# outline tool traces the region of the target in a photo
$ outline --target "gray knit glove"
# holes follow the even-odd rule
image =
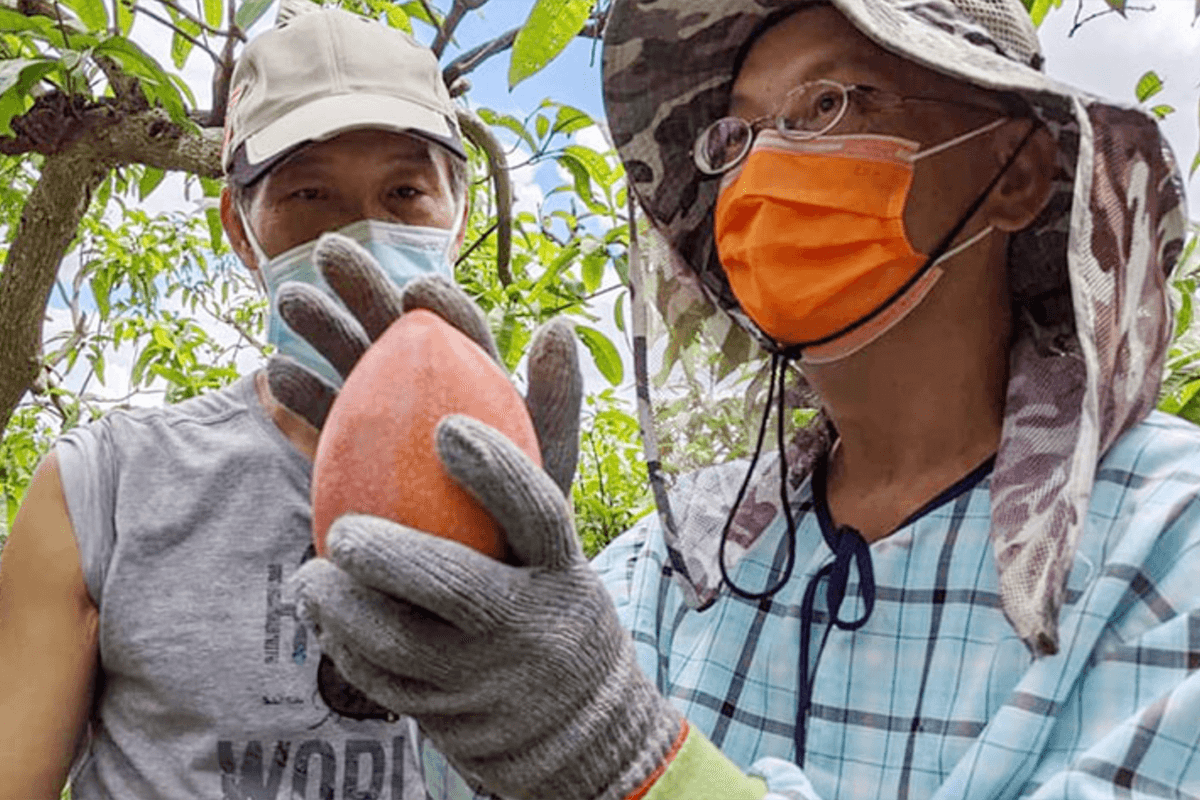
[[[327,359],[342,376],[347,377],[363,353],[402,313],[418,307],[432,311],[473,340],[503,367],[498,351],[482,311],[459,287],[439,275],[416,278],[400,289],[388,278],[372,255],[354,240],[336,233],[322,234],[314,251],[315,265],[350,313],[318,288],[298,282],[284,283],[279,292],[278,307],[283,320]],[[528,355],[526,404],[539,440],[544,468],[567,495],[577,465],[582,383],[573,331],[565,319],[555,318],[535,332]],[[277,355],[268,362],[268,380],[274,398],[321,429],[337,391],[320,377],[289,358]]]
[[[414,279],[401,290],[385,274],[371,254],[351,238],[328,232],[319,239],[313,255],[316,267],[345,305],[345,309],[316,287],[291,281],[280,288],[278,306],[284,321],[324,356],[344,378],[369,346],[404,312],[418,307],[432,311],[480,345],[498,363],[502,362],[482,311],[458,286],[437,275]],[[565,321],[557,318],[536,331],[528,355],[526,404],[538,436],[544,468],[565,496],[569,494],[577,463],[582,381],[572,329]],[[273,397],[321,430],[337,390],[313,372],[289,358],[277,355],[268,361],[268,379]],[[327,705],[344,717],[394,719],[394,713],[376,704],[343,679],[328,652],[322,653],[318,671],[318,688]]]
[[[324,652],[329,652],[349,680],[382,706],[415,717],[424,733],[468,781],[505,797],[556,800],[619,800],[641,786],[664,760],[682,729],[682,718],[647,680],[636,663],[631,639],[619,623],[611,599],[583,555],[574,531],[570,509],[553,481],[500,433],[479,421],[451,415],[437,429],[437,451],[449,474],[488,509],[504,530],[517,565],[501,563],[460,544],[373,517],[341,516],[329,532],[329,558],[309,560],[294,576],[298,598]]]

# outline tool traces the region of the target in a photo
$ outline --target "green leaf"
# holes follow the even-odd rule
[[[1198,168],[1200,168],[1200,152],[1198,152],[1194,158],[1190,168],[1189,175],[1189,179],[1195,174]],[[1200,13],[1200,10],[1197,11]]]
[[[591,178],[588,168],[580,161],[569,153],[565,153],[556,159],[558,163],[570,172],[574,179],[574,188],[579,197],[590,207],[596,205],[591,186]]]
[[[608,337],[596,329],[581,325],[576,325],[575,330],[582,343],[588,348],[599,371],[614,386],[618,386],[623,380],[623,363],[615,346]]]
[[[425,5],[418,0],[413,0],[403,4],[402,8],[410,19],[417,19],[432,27],[437,23],[430,17],[426,10]]]
[[[215,208],[208,208],[206,211],[206,220],[210,238],[210,245],[211,249],[214,253],[219,252],[223,249],[223,227],[221,222],[219,210]]]
[[[546,117],[539,114],[536,119],[536,131],[538,139],[544,139],[549,131],[550,127],[550,120]]]
[[[0,8],[0,31],[15,33],[27,32],[41,34],[41,38],[48,38],[55,30],[55,22],[47,17],[39,16],[26,16],[14,10],[6,8]]]
[[[585,112],[570,106],[562,105],[559,109],[553,128],[555,132],[568,135],[594,124],[594,120]]]
[[[150,367],[150,372],[172,383],[179,385],[187,385],[189,382],[187,376],[176,369],[159,364],[155,364]]]
[[[1200,379],[1190,383],[1180,392],[1180,396],[1169,413],[1175,414],[1194,423],[1200,422]]]
[[[58,69],[58,63],[48,59],[43,61],[24,59],[14,59],[10,61],[0,62],[6,65],[14,61],[22,61],[29,62],[18,68],[14,68],[15,77],[6,74],[4,78],[5,88],[0,95],[0,135],[12,135],[11,120],[31,108],[33,101],[28,91],[44,77]]]
[[[235,14],[235,24],[244,31],[248,29],[263,16],[270,7],[274,0],[247,0],[239,6]]]
[[[594,0],[537,0],[526,21],[517,35],[512,51],[508,79],[510,89],[540,70],[556,57],[583,28],[591,12]]]
[[[151,347],[146,347],[136,360],[131,370],[131,376],[130,381],[132,386],[143,385],[143,380],[146,367],[155,354],[155,349]]]
[[[204,197],[220,197],[224,185],[224,181],[220,179],[216,179],[199,176],[200,182]]]
[[[1159,119],[1165,119],[1167,116],[1176,111],[1175,107],[1165,104],[1161,104],[1155,106],[1150,109],[1153,114]]]
[[[1109,6],[1118,12],[1122,16],[1126,15],[1127,0],[1107,0]]]
[[[201,34],[201,28],[198,23],[178,12],[171,6],[166,7],[176,29],[173,35],[171,48],[172,60],[177,69],[182,69],[194,46],[195,41]]]
[[[63,0],[65,5],[73,11],[88,30],[101,32],[105,31],[108,25],[108,14],[103,0]]]
[[[627,294],[623,293],[618,295],[614,303],[613,316],[615,327],[622,333],[626,333],[626,327],[624,309],[624,301]]]
[[[221,27],[224,8],[223,0],[203,0],[204,19],[208,25],[217,28]]]
[[[1144,102],[1160,92],[1163,87],[1163,83],[1161,79],[1154,70],[1145,73],[1139,80],[1136,87],[1136,95],[1139,103]]]
[[[1193,314],[1193,308],[1194,304],[1191,292],[1183,290],[1180,294],[1180,308],[1177,313],[1176,318],[1176,324],[1173,339],[1177,339],[1181,336],[1190,328]],[[1182,263],[1186,259],[1181,259]]]
[[[134,17],[132,9],[134,3],[130,0],[118,0],[117,4],[117,17],[118,29],[123,36],[127,36],[132,28]]]
[[[194,47],[194,42],[183,35],[177,30],[172,36],[171,49],[172,62],[177,69],[182,69]]]
[[[107,319],[109,315],[111,306],[110,305],[111,277],[105,272],[100,272],[92,277],[90,281],[90,287],[98,309],[102,319]]]
[[[24,72],[31,67],[43,67],[43,76],[55,67],[56,63],[53,59],[45,58],[14,58],[0,61],[0,93],[6,92],[20,83]]]
[[[102,386],[105,384],[105,359],[103,353],[98,353],[91,359],[91,363],[97,377]]]
[[[585,291],[589,294],[596,292],[599,288],[603,278],[604,269],[609,259],[609,253],[602,247],[597,246],[585,255],[582,261],[582,275]]]
[[[114,36],[100,42],[96,49],[98,54],[108,55],[117,61],[127,73],[144,81],[149,81],[156,85],[168,83],[167,78],[161,66],[138,45],[122,36]]]
[[[387,3],[385,7],[385,14],[389,26],[402,30],[410,34],[414,33],[409,16],[402,7],[393,3]]]
[[[500,115],[490,109],[480,108],[477,114],[489,125],[502,127],[509,130],[515,134],[529,147],[532,152],[537,152],[539,148],[534,137],[525,127],[521,121],[510,115]]]
[[[175,349],[175,345],[170,333],[161,325],[156,324],[152,329],[151,333],[154,341],[161,347],[165,349],[171,350]]]
[[[1051,8],[1061,8],[1063,0],[1025,0],[1026,7],[1030,14],[1033,24],[1037,27],[1041,25]]]
[[[144,170],[138,186],[140,200],[144,200],[161,183],[165,176],[165,171],[161,169],[147,166]]]
[[[606,158],[601,154],[590,148],[579,145],[570,145],[564,148],[564,152],[579,160],[587,169],[590,176],[599,184],[603,186],[610,186],[613,172]]]

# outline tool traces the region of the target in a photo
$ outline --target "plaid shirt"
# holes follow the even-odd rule
[[[1060,652],[1034,660],[1002,614],[993,553],[987,476],[959,486],[890,536],[870,545],[876,588],[875,610],[857,631],[829,627],[822,589],[818,596],[810,654],[813,687],[802,770],[795,751],[802,597],[812,576],[833,559],[819,529],[817,505],[807,482],[797,496],[797,560],[791,580],[769,600],[745,600],[727,591],[702,612],[684,605],[655,517],[648,517],[613,543],[595,562],[633,638],[641,665],[666,696],[735,763],[766,778],[774,799],[1011,798],[1106,800],[1113,798],[1200,798],[1200,457],[1200,428],[1157,412],[1118,441],[1101,463],[1060,618]],[[737,566],[731,577],[743,589],[758,590],[772,582],[787,559],[783,520],[779,519]],[[475,798],[427,747],[424,759],[432,798]],[[855,619],[863,611],[853,573],[841,619]]]

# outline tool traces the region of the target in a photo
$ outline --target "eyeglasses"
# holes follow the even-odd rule
[[[788,93],[776,112],[750,121],[734,116],[723,117],[705,128],[696,139],[693,154],[696,165],[704,174],[719,175],[739,164],[748,153],[758,132],[772,122],[780,135],[790,140],[809,140],[828,134],[850,114],[881,111],[896,107],[907,101],[937,102],[982,109],[1001,114],[1001,110],[973,103],[930,97],[905,96],[867,85],[844,85],[832,80],[820,79],[799,85]],[[852,93],[856,103],[850,102]]]

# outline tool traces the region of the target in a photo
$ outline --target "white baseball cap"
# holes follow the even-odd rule
[[[305,142],[325,140],[348,130],[367,128],[390,130],[420,136],[443,146],[461,158],[465,158],[455,107],[444,84],[435,54],[406,33],[340,9],[311,6],[312,10],[289,17],[253,39],[241,53],[232,75],[221,161],[227,176],[243,185],[251,183]]]

